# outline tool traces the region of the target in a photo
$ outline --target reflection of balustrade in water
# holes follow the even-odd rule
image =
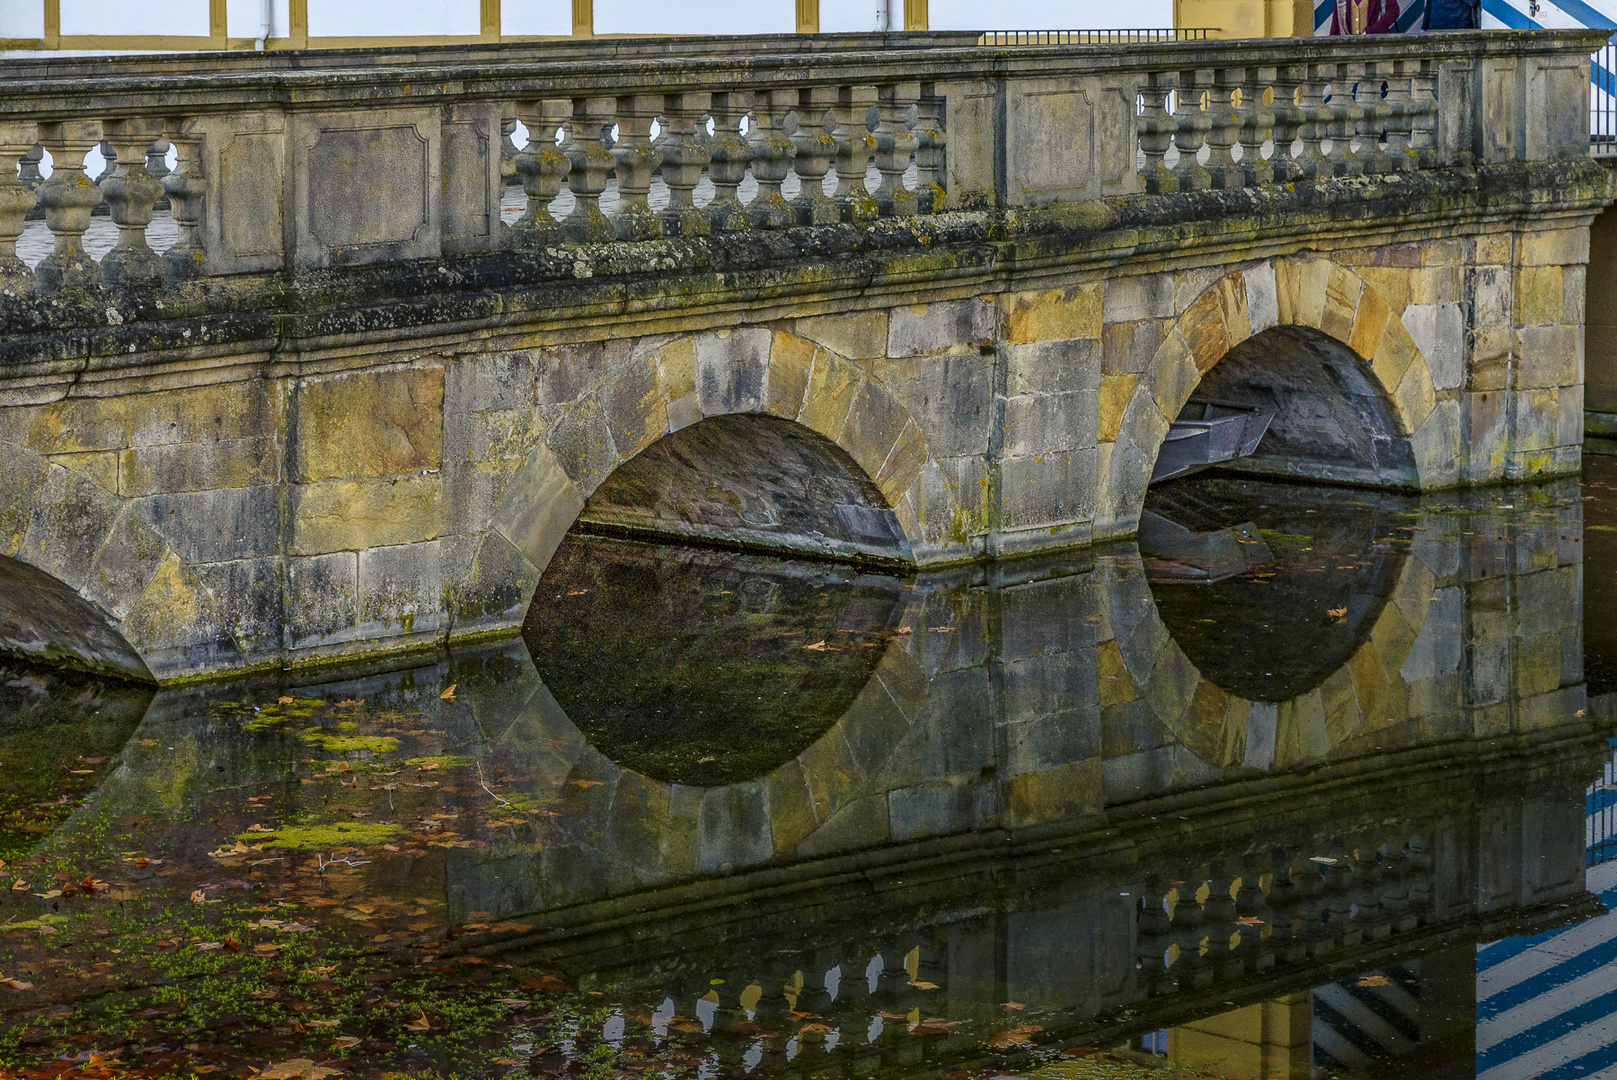
[[[305,67],[228,57],[177,64],[130,57],[0,73],[0,270],[8,289],[147,288],[203,276],[496,251],[549,252],[564,244],[697,240],[738,232],[872,222],[1136,194],[1252,187],[1587,154],[1587,33],[1546,32],[1508,42],[1486,35],[1314,41],[1306,63],[1285,43],[1159,42],[981,45],[973,34],[901,35],[879,51],[858,35],[814,48],[767,38],[744,61],[715,54],[711,42],[507,48],[508,64],[446,48],[391,57],[322,55]],[[32,273],[13,256],[14,241],[37,202],[55,245]],[[92,210],[105,199],[120,235],[98,267],[82,246]],[[145,238],[156,205],[166,198],[179,238],[160,258]],[[507,229],[500,197],[512,177],[526,190],[525,213]],[[98,185],[81,167],[87,153],[104,144],[113,156]],[[48,149],[55,171],[37,186],[11,168],[35,162]],[[509,135],[520,121],[531,138],[507,166]],[[171,142],[177,164],[164,176],[158,152]],[[654,210],[647,197],[654,178],[668,201]],[[1473,80],[1499,92],[1460,93]]]

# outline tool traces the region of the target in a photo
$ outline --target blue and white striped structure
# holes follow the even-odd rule
[[[1595,28],[1617,31],[1617,0],[1481,0],[1481,28],[1496,30]],[[1600,157],[1617,153],[1617,73],[1617,32],[1609,43],[1591,59],[1591,129],[1593,152]],[[1427,0],[1409,0],[1396,23],[1399,32],[1421,33]],[[1317,0],[1314,10],[1314,32],[1316,36],[1329,35],[1335,0]]]
[[[1477,954],[1477,990],[1476,1074],[1479,1080],[1617,1080],[1617,910],[1604,916],[1535,936],[1509,939],[1480,947]],[[1609,908],[1617,908],[1617,848],[1610,844],[1612,795],[1617,793],[1613,764],[1606,764],[1603,782],[1591,788],[1588,801],[1590,866],[1586,885]]]

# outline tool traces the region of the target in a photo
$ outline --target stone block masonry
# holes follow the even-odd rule
[[[1302,130],[1296,175],[1281,183],[1223,168],[1220,188],[1192,169],[1196,130],[1157,164],[1149,138],[1177,121],[1163,111],[1096,113],[1092,187],[1079,185],[1027,113],[1003,129],[976,105],[979,84],[937,82],[911,96],[892,80],[836,99],[818,91],[749,103],[640,95],[611,98],[616,113],[518,96],[527,117],[647,120],[673,109],[762,116],[749,152],[759,184],[796,143],[764,143],[791,110],[826,105],[825,125],[867,124],[880,184],[831,213],[813,199],[775,224],[754,199],[753,225],[730,232],[720,189],[701,228],[637,213],[638,127],[605,158],[577,142],[526,154],[530,212],[551,200],[567,174],[576,209],[552,230],[536,213],[517,236],[446,247],[388,210],[374,244],[333,244],[334,222],[279,200],[212,209],[176,247],[201,265],[140,286],[97,280],[75,245],[70,200],[45,192],[61,256],[37,282],[12,276],[0,315],[0,552],[70,620],[96,620],[102,635],[31,634],[41,656],[85,641],[83,663],[171,682],[223,671],[361,657],[518,628],[550,556],[576,520],[926,567],[1078,546],[1133,533],[1161,439],[1195,389],[1235,356],[1281,411],[1341,406],[1307,374],[1327,362],[1349,373],[1376,444],[1365,456],[1277,463],[1286,474],[1421,489],[1561,475],[1578,469],[1582,411],[1581,302],[1589,219],[1611,199],[1606,172],[1557,143],[1503,150],[1480,139],[1477,117],[1427,112],[1429,85],[1463,60],[1483,79],[1500,37],[1421,45],[1442,55],[1364,59],[1407,90],[1380,142],[1407,155],[1391,171],[1342,142],[1316,161]],[[300,142],[263,117],[258,129],[192,147],[218,166],[237,153],[246,172],[196,170],[191,180],[342,170],[351,144],[310,129]],[[388,158],[417,153],[446,192],[431,151],[449,113],[387,118]],[[591,217],[590,192],[616,170],[620,218]],[[1146,696],[1164,708],[1195,692],[1166,669]],[[1546,35],[1537,64],[1576,54],[1581,37]],[[1114,140],[1147,150],[1147,168],[1115,170]],[[900,194],[905,170],[925,160],[922,187]],[[428,232],[442,241],[442,206],[427,201]],[[1082,101],[1041,104],[1068,125]],[[1019,188],[993,169],[1014,160]],[[1257,65],[1247,83],[1282,78]],[[1294,72],[1323,85],[1338,72]]]

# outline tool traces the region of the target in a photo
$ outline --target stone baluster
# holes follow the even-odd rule
[[[1394,932],[1404,933],[1415,928],[1416,920],[1410,910],[1409,873],[1410,869],[1408,857],[1401,841],[1387,845],[1383,863],[1385,870],[1381,880],[1381,903],[1386,916]]]
[[[1440,165],[1438,147],[1438,111],[1435,93],[1436,76],[1431,60],[1410,62],[1411,72],[1411,120],[1410,144],[1417,157],[1420,168],[1434,168]],[[1471,152],[1467,150],[1457,154],[1452,164],[1459,166],[1468,166],[1472,160]]]
[[[1274,145],[1271,158],[1265,159],[1262,152],[1264,143],[1271,138],[1277,116],[1272,108],[1276,92],[1276,69],[1271,66],[1251,69],[1245,84],[1240,133],[1242,152],[1241,165],[1247,185],[1267,185],[1274,181],[1274,162],[1282,156],[1289,157],[1289,144],[1283,150],[1278,141]]]
[[[1332,841],[1337,853],[1334,862],[1323,864],[1323,873],[1326,883],[1326,907],[1328,914],[1327,927],[1335,944],[1347,947],[1358,946],[1362,940],[1362,927],[1352,914],[1355,892],[1355,883],[1353,879],[1353,861],[1339,841]]]
[[[1203,907],[1196,899],[1196,895],[1205,879],[1205,868],[1187,875],[1187,880],[1177,886],[1178,894],[1171,921],[1175,943],[1180,947],[1176,973],[1181,987],[1205,986],[1213,980],[1213,971],[1202,954],[1202,942],[1206,935],[1206,915]]]
[[[906,961],[908,951],[894,938],[882,944],[879,952],[881,963],[873,999],[880,1010],[896,1014],[908,1013],[906,989],[911,980]]]
[[[203,140],[192,119],[169,120],[165,134],[176,149],[176,167],[162,180],[177,227],[177,240],[163,255],[166,276],[173,283],[204,275],[208,271],[203,225],[207,187],[202,164]]]
[[[661,213],[664,234],[671,237],[698,237],[710,235],[713,228],[708,214],[694,205],[694,192],[710,159],[710,150],[703,120],[712,107],[712,95],[705,92],[684,92],[666,95],[664,108],[665,130],[658,143],[662,157],[662,177],[670,192],[670,203]]]
[[[1140,174],[1145,191],[1154,194],[1178,192],[1179,176],[1167,169],[1164,158],[1178,128],[1178,123],[1169,109],[1176,79],[1173,72],[1150,73],[1139,93],[1143,103],[1143,110],[1138,120],[1138,143],[1145,160]]]
[[[794,168],[801,181],[800,193],[792,204],[796,222],[802,225],[824,225],[837,223],[840,219],[839,209],[834,199],[824,192],[824,179],[831,168],[838,147],[833,133],[836,123],[834,107],[838,98],[835,87],[816,87],[800,91],[797,112],[797,126],[791,137],[795,150]]]
[[[1362,173],[1362,163],[1351,147],[1361,109],[1354,100],[1355,80],[1348,64],[1321,65],[1332,70],[1329,100],[1326,104],[1327,132],[1331,141],[1331,149],[1328,154],[1331,176],[1358,175]]]
[[[1396,167],[1382,145],[1382,138],[1386,123],[1392,111],[1383,95],[1386,64],[1372,62],[1364,65],[1364,72],[1359,82],[1357,94],[1358,114],[1355,124],[1359,140],[1359,148],[1356,155],[1360,162],[1361,171],[1366,175],[1383,175],[1395,171]]]
[[[1220,978],[1232,978],[1241,974],[1242,966],[1239,956],[1232,945],[1232,940],[1241,929],[1236,922],[1237,903],[1232,893],[1235,887],[1236,874],[1223,864],[1215,864],[1211,869],[1209,896],[1203,905],[1204,916],[1207,921],[1208,957],[1209,966]]]
[[[1175,169],[1181,191],[1205,190],[1211,186],[1212,178],[1208,170],[1199,163],[1198,157],[1213,123],[1205,105],[1212,73],[1208,71],[1186,71],[1180,75],[1176,97],[1175,118],[1178,124],[1174,141],[1180,156]]]
[[[874,133],[876,166],[881,175],[881,182],[875,194],[879,214],[885,216],[914,216],[917,211],[916,195],[904,186],[903,179],[918,144],[918,139],[910,129],[913,125],[912,109],[919,96],[919,83],[901,83],[878,88],[878,125]]]
[[[754,1020],[763,1030],[758,1032],[762,1057],[758,1069],[765,1076],[771,1075],[786,1063],[786,1045],[791,1037],[790,1022],[791,1004],[785,992],[785,982],[795,976],[795,972],[782,971],[772,965],[770,971],[760,981],[761,995],[754,1010]]]
[[[916,158],[918,177],[918,184],[916,192],[918,213],[929,214],[942,212],[947,202],[946,177],[947,149],[947,136],[943,126],[946,101],[936,95],[933,84],[922,84],[922,96],[913,130],[917,140]]]
[[[868,125],[869,112],[877,105],[878,92],[875,87],[850,86],[840,88],[837,107],[837,127],[834,134],[837,140],[836,168],[838,180],[836,199],[844,222],[857,224],[872,220],[878,215],[878,208],[866,185],[866,174],[875,143]]]
[[[1309,179],[1328,178],[1331,174],[1331,162],[1323,152],[1322,145],[1329,131],[1329,107],[1325,101],[1327,85],[1330,79],[1331,65],[1306,65],[1302,89],[1300,109],[1304,118],[1299,133],[1303,143],[1302,154],[1294,161],[1302,178]]]
[[[1330,899],[1328,884],[1320,863],[1310,858],[1304,860],[1297,881],[1300,896],[1301,936],[1308,948],[1308,955],[1318,957],[1334,951],[1335,941],[1333,929],[1328,922]]]
[[[1138,916],[1136,953],[1143,966],[1146,992],[1152,996],[1161,996],[1173,993],[1177,988],[1177,977],[1166,961],[1166,955],[1172,942],[1171,923],[1165,907],[1165,885],[1161,876],[1153,874],[1146,879]]]
[[[574,209],[562,223],[565,236],[574,243],[593,243],[608,242],[617,238],[617,229],[600,209],[599,200],[607,185],[607,175],[614,167],[614,157],[603,141],[602,127],[609,123],[616,106],[612,98],[588,98],[574,101],[570,137],[563,150],[572,165],[566,180],[575,200]]]
[[[652,95],[625,95],[617,99],[618,137],[610,152],[615,161],[619,204],[612,218],[618,239],[626,241],[657,239],[663,234],[660,218],[649,206],[648,197],[652,174],[660,160],[660,154],[650,146],[650,127],[662,105],[661,97]]]
[[[1284,65],[1275,70],[1273,100],[1269,107],[1273,115],[1273,150],[1269,162],[1275,183],[1290,183],[1303,178],[1304,173],[1297,159],[1293,157],[1293,147],[1306,120],[1306,115],[1297,100],[1306,77],[1306,69],[1300,65]]]
[[[44,153],[44,146],[36,141],[35,145],[19,159],[19,181],[31,191],[36,191],[43,182],[44,178],[40,171]]]
[[[757,96],[749,138],[752,155],[752,173],[758,185],[757,195],[748,206],[748,217],[753,227],[761,229],[782,229],[790,226],[794,219],[793,211],[780,192],[781,183],[790,172],[795,154],[795,146],[782,129],[785,116],[796,104],[796,93],[786,90],[771,90]]]
[[[1415,65],[1402,61],[1397,63],[1395,73],[1387,80],[1388,90],[1386,100],[1389,113],[1385,126],[1386,136],[1386,152],[1393,171],[1408,172],[1419,167],[1418,154],[1412,149],[1411,134],[1415,119],[1410,70]]]
[[[148,173],[160,183],[171,171],[167,163],[167,154],[172,145],[167,138],[159,136],[146,151],[145,166]]]
[[[738,197],[737,188],[744,179],[751,157],[751,148],[739,131],[740,121],[751,109],[751,95],[738,92],[713,94],[711,108],[714,129],[708,140],[710,156],[709,174],[715,189],[715,196],[705,209],[713,232],[731,232],[750,227],[745,207]]]
[[[1233,151],[1242,131],[1246,93],[1244,69],[1220,69],[1213,73],[1213,83],[1208,92],[1207,113],[1210,125],[1207,141],[1210,150],[1207,166],[1212,188],[1223,189],[1239,188],[1246,184],[1246,173],[1243,165],[1235,160]]]
[[[1241,930],[1240,957],[1246,970],[1261,971],[1274,966],[1275,958],[1273,943],[1273,914],[1261,884],[1267,861],[1266,853],[1252,852],[1243,856],[1241,885],[1236,901],[1236,915],[1242,923]]]
[[[96,121],[64,121],[40,125],[40,140],[53,159],[53,173],[38,189],[38,204],[44,207],[46,222],[56,241],[55,248],[35,269],[42,291],[60,291],[99,288],[101,282],[99,266],[83,249],[82,238],[89,225],[92,211],[102,200],[101,190],[85,176],[84,156],[102,140],[101,124]]]
[[[1271,912],[1272,944],[1277,959],[1290,963],[1306,959],[1307,951],[1300,924],[1294,929],[1293,924],[1300,919],[1303,889],[1296,884],[1293,852],[1283,847],[1276,847],[1272,853],[1271,885],[1267,901]]]
[[[122,119],[106,124],[106,140],[115,155],[111,173],[99,184],[119,232],[118,244],[101,261],[103,283],[108,287],[149,288],[162,285],[165,275],[165,262],[149,246],[145,235],[157,203],[164,193],[163,185],[148,172],[145,164],[149,150],[163,128],[162,120]]]
[[[511,227],[510,239],[511,245],[532,250],[561,243],[565,239],[563,225],[548,208],[559,194],[572,168],[572,162],[556,143],[555,133],[569,121],[573,113],[573,103],[567,98],[517,102],[517,117],[528,131],[528,145],[516,155],[514,163],[527,197],[526,213]]]
[[[35,276],[16,254],[15,245],[23,231],[27,213],[36,205],[37,195],[23,184],[18,174],[17,162],[35,147],[38,133],[37,125],[30,122],[0,122],[0,296],[14,296],[34,291]]]

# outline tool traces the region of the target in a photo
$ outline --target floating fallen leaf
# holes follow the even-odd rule
[[[291,696],[282,696],[277,698],[277,704],[284,705],[288,705],[293,704],[294,700]]]
[[[26,880],[19,878],[12,886],[12,891],[28,891],[29,886]]]
[[[1347,610],[1345,606],[1340,608],[1327,609],[1327,614],[1333,618],[1339,619],[1345,617]]]
[[[492,1063],[502,1065],[516,1065],[521,1063],[517,1060],[503,1057],[495,1057],[488,1060]]]
[[[356,700],[354,699],[349,699],[337,703],[336,707],[342,708],[353,707],[363,704],[363,699]]]
[[[1044,1029],[1039,1025],[1021,1025],[997,1033],[986,1041],[986,1045],[994,1049],[1004,1050],[1032,1045],[1034,1041],[1030,1036]]]
[[[511,1008],[516,1009],[522,1008],[527,1006],[529,1002],[523,999],[505,998],[496,999],[498,1003],[503,1004]]]
[[[436,770],[440,767],[438,762],[428,762],[420,765],[420,771],[431,771]]]
[[[1020,1011],[1026,1008],[1023,1003],[1013,1001],[1009,1001],[1002,1004],[1002,1009],[1006,1011]]]
[[[100,764],[106,761],[106,757],[99,757],[87,758],[80,755],[79,760],[92,765]]]
[[[312,1020],[304,1021],[308,1027],[322,1028],[334,1027],[340,1025],[340,1020],[334,1019],[329,1019],[325,1020]]]
[[[418,1019],[404,1024],[403,1026],[405,1030],[417,1032],[424,1032],[429,1031],[431,1026],[423,1011]]]
[[[829,647],[823,639],[815,643],[803,646],[803,649],[807,651],[840,651],[840,650],[830,646]]]
[[[13,978],[0,978],[0,982],[18,991],[26,991],[34,988],[34,984]]]
[[[1263,925],[1264,921],[1260,918],[1254,917],[1243,917],[1236,920],[1238,925],[1247,926],[1254,926]]]
[[[452,701],[455,700],[455,691],[458,684],[452,684],[440,694],[440,699]]]
[[[943,633],[955,631],[956,626],[943,626],[941,627],[933,627],[929,630],[934,633]]]
[[[190,896],[191,902],[198,904],[205,903],[207,899],[203,890],[197,889],[192,892]]]
[[[294,1059],[282,1063],[269,1065],[266,1070],[258,1075],[254,1080],[323,1080],[328,1077],[341,1075],[341,1070],[320,1066],[310,1059]]]
[[[347,1049],[359,1045],[362,1040],[354,1036],[339,1036],[334,1039],[332,1044],[335,1049]]]
[[[908,985],[913,988],[925,990],[935,990],[939,988],[937,984],[925,981],[911,981]]]
[[[198,943],[196,947],[199,951],[209,951],[218,950],[223,948],[223,943],[216,941]]]
[[[594,786],[601,786],[604,782],[594,780],[580,779],[571,779],[566,782],[571,785],[579,786],[587,789]]]
[[[36,893],[35,895],[40,898],[50,900],[62,896],[63,894],[61,889],[52,889],[43,893]]]
[[[1387,986],[1391,984],[1387,977],[1378,975],[1361,976],[1357,982],[1357,986],[1361,988],[1369,988]]]
[[[232,953],[239,952],[241,944],[238,938],[233,935],[227,935],[222,944],[225,950]]]
[[[925,1035],[944,1034],[948,1032],[950,1028],[957,1025],[960,1021],[951,1021],[935,1017],[928,1017],[910,1026],[910,1033],[916,1035]]]
[[[93,770],[87,769],[69,769],[70,773],[74,775],[89,775],[93,773]]]

